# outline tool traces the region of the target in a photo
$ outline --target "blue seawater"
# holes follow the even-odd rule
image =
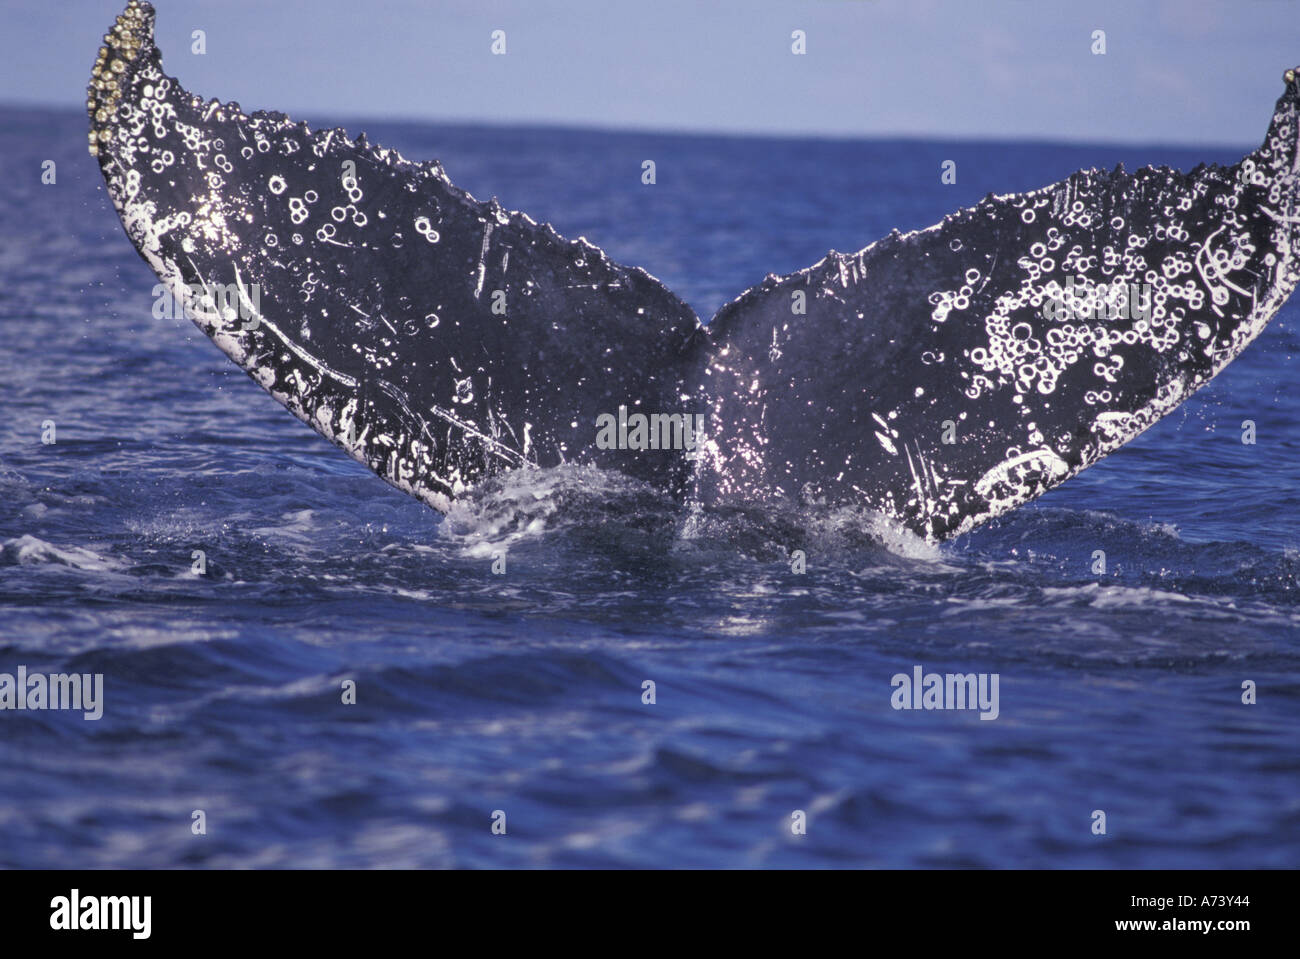
[[[1300,524],[1296,302],[1214,383],[1125,449],[1033,504],[938,549],[884,532],[859,515],[684,517],[619,477],[568,469],[503,481],[443,518],[376,479],[294,420],[182,319],[154,319],[153,276],[127,242],[84,145],[84,119],[73,113],[0,109],[0,670],[103,673],[105,706],[99,722],[66,712],[0,712],[0,865],[11,867],[1293,867],[1300,861]],[[366,124],[370,137],[413,158],[440,157],[456,184],[602,246],[618,261],[644,266],[706,316],[769,272],[786,273],[889,232],[923,227],[988,193],[1033,189],[1087,166],[1234,162],[1240,153],[1123,146],[722,138],[546,129]],[[997,673],[1001,714],[893,710],[891,677],[924,671]],[[794,575],[785,554],[792,530],[808,545],[807,573]],[[656,160],[657,184],[640,183],[642,160]],[[43,160],[57,161],[57,183],[41,184]],[[946,159],[957,161],[957,184],[939,182]],[[807,835],[791,834],[794,810],[807,814]],[[207,835],[192,834],[193,811],[205,811]],[[491,557],[505,549],[507,573],[493,576]],[[1242,704],[1243,682],[1257,683],[1257,704]],[[505,811],[506,835],[492,834],[493,810]],[[1257,443],[1242,444],[1242,421],[1256,423]],[[1093,810],[1107,813],[1106,835],[1093,834]],[[343,681],[356,682],[356,705],[342,704]],[[205,552],[207,575],[192,574],[193,551]],[[56,443],[42,444],[44,421],[54,420]]]

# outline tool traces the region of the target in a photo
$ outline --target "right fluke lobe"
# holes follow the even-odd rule
[[[1300,282],[1300,168],[1297,164],[1297,81],[1292,70],[1262,146],[1233,167],[1202,166],[1188,175],[1167,169],[1084,171],[1038,191],[988,198],[926,230],[886,237],[854,255],[833,254],[809,269],[755,288],[724,308],[708,327],[716,345],[708,362],[717,444],[701,483],[713,498],[815,499],[874,508],[932,540],[956,535],[1038,496],[1134,438],[1202,386],[1256,338]]]

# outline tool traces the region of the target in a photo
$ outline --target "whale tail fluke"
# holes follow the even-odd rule
[[[101,47],[89,90],[90,144],[130,240],[214,343],[290,411],[388,481],[439,509],[483,477],[511,469],[575,462],[610,467],[705,501],[812,499],[865,506],[934,541],[955,535],[1041,494],[1136,436],[1206,383],[1258,335],[1300,282],[1300,170],[1297,166],[1298,78],[1289,72],[1264,145],[1232,167],[1075,173],[1063,182],[1021,194],[988,198],[928,229],[885,238],[852,255],[834,254],[787,278],[770,278],[723,308],[706,329],[683,302],[643,270],[614,264],[600,249],[457,189],[437,163],[416,163],[338,130],[313,130],[278,113],[244,113],[237,104],[200,101],[163,72],[149,4],[132,0]],[[680,442],[625,444],[628,417],[660,415],[665,437],[703,411],[701,447],[683,455]]]

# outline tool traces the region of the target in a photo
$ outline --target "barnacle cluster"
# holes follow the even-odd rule
[[[91,122],[89,137],[89,151],[92,156],[98,156],[100,145],[109,142],[113,133],[108,125],[121,99],[125,73],[151,36],[153,13],[152,5],[136,0],[130,0],[125,10],[116,19],[112,30],[104,35],[104,45],[100,47],[87,90],[86,108]]]

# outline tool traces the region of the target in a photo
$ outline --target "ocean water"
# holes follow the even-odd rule
[[[1215,382],[1138,440],[1034,504],[937,548],[853,514],[680,514],[650,491],[615,476],[573,468],[502,480],[444,518],[387,486],[298,423],[183,320],[152,316],[154,278],[129,245],[104,194],[79,114],[0,109],[0,671],[103,673],[104,718],[54,711],[0,712],[0,867],[1293,867],[1300,864],[1300,526],[1297,301]],[[603,246],[618,261],[645,266],[704,316],[761,279],[932,221],[985,195],[1044,186],[1081,167],[1235,161],[1240,154],[1206,150],[1012,143],[842,142],[349,122],[411,158],[440,157],[454,183]],[[891,708],[891,677],[914,670],[998,674],[1000,715]],[[807,551],[807,573],[794,574],[785,555],[794,543]],[[640,184],[642,160],[656,160],[658,184]],[[956,160],[957,184],[940,184],[940,163]],[[56,161],[57,183],[40,183],[45,159]],[[1093,810],[1106,812],[1106,835],[1093,834]],[[1243,420],[1255,421],[1257,443],[1242,443]],[[1246,680],[1257,684],[1257,704],[1241,703]],[[791,832],[794,811],[806,813],[806,835]],[[344,681],[356,683],[356,704],[342,703]]]

